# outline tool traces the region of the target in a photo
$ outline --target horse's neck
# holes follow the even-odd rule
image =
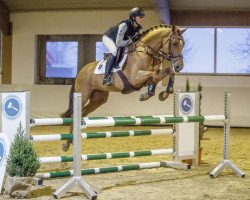
[[[154,31],[150,32],[141,39],[143,44],[146,44],[152,48],[157,51],[159,51],[162,46],[163,40],[168,37],[170,36],[171,30],[172,29],[161,29],[157,30],[157,29]]]
[[[137,45],[137,51],[133,51],[132,56],[133,57],[129,56],[128,61],[125,66],[124,73],[129,74],[135,71],[136,70],[147,70],[152,67],[152,62],[153,58],[152,55],[148,54],[146,51],[145,46],[148,46],[153,49],[153,50],[158,52],[162,47],[163,41],[164,40],[170,36],[171,30],[170,28],[169,31],[165,29],[166,30],[154,30],[150,32],[144,36],[138,41]],[[149,52],[151,51],[148,48]],[[143,55],[142,51],[143,52],[145,53]]]

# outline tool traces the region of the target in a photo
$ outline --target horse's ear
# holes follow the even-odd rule
[[[183,28],[185,29],[181,29],[180,32],[182,34],[189,28]]]
[[[176,25],[173,25],[172,27],[172,31],[173,33],[177,32],[178,28]]]

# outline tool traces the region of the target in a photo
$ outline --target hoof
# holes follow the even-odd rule
[[[158,97],[160,101],[163,101],[167,99],[170,93],[168,93],[164,91],[163,91],[161,92],[160,92]]]
[[[139,99],[140,101],[144,101],[148,99],[149,99],[149,95],[145,94],[141,94]]]
[[[154,93],[151,95],[150,96],[147,92],[146,94],[142,94],[140,95],[140,99],[138,100],[143,101],[150,99],[149,98],[155,95],[155,93]]]
[[[69,147],[68,145],[64,144],[62,144],[62,149],[64,152],[68,151]]]
[[[174,91],[173,87],[171,87],[168,91],[169,94],[172,94]]]

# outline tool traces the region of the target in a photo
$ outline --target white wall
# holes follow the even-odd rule
[[[35,37],[39,34],[102,34],[109,26],[118,22],[126,17],[129,12],[121,11],[77,11],[73,12],[43,12],[15,13],[11,14],[11,20],[13,23],[12,70],[12,81],[13,85],[1,85],[1,90],[31,90],[31,114],[35,117],[58,117],[59,114],[66,109],[68,101],[68,93],[71,86],[61,85],[57,86],[41,85],[34,85],[36,65],[36,50]],[[224,91],[232,91],[232,121],[234,125],[241,126],[250,126],[250,109],[249,105],[250,93],[250,77],[246,76],[189,76],[191,86],[197,86],[199,80],[201,81],[203,88],[202,114],[223,114]],[[139,92],[128,95],[122,95],[118,93],[111,93],[109,102],[90,115],[100,116],[107,115],[128,115],[165,114],[171,114],[173,109],[172,102],[172,97],[168,100],[164,102],[159,102],[156,96],[146,102],[139,102]],[[146,11],[145,25],[145,29],[160,23],[157,13],[154,11]],[[186,76],[177,76],[175,85],[175,89],[184,89]],[[158,86],[157,91],[158,92],[165,88],[159,87]]]
[[[36,51],[35,36],[39,34],[103,34],[108,27],[119,22],[119,21],[127,18],[128,12],[122,11],[78,11],[76,12],[41,12],[19,13],[11,14],[11,20],[13,23],[13,36],[12,65],[13,69],[12,80],[12,84],[34,84],[34,76],[36,65]],[[145,28],[149,28],[149,27],[159,23],[157,14],[153,11],[147,11],[147,15],[145,24]]]

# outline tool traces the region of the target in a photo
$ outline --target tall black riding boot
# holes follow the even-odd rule
[[[116,59],[116,56],[115,56],[111,54],[107,61],[105,69],[105,75],[103,81],[103,85],[112,85],[113,83],[111,79],[111,72]]]

